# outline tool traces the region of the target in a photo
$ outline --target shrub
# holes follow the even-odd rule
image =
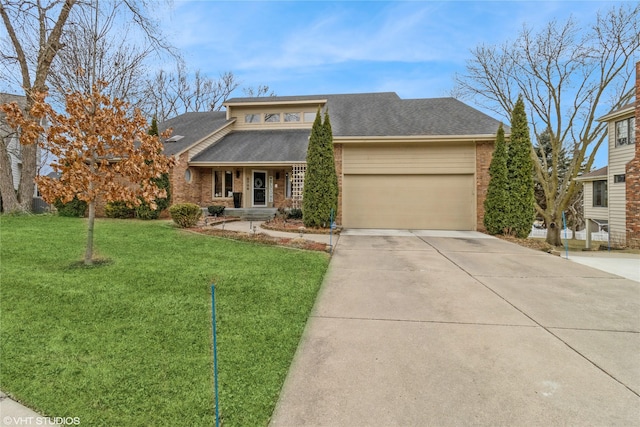
[[[224,212],[225,208],[225,206],[213,205],[207,208],[210,215],[215,216],[222,216]]]
[[[172,205],[169,209],[170,214],[173,220],[179,227],[183,228],[187,228],[192,227],[196,225],[199,219],[202,214],[202,210],[198,205],[190,203],[184,203]]]
[[[303,215],[302,210],[298,208],[291,208],[287,214],[287,218],[290,219],[302,219]]]
[[[135,216],[140,219],[145,220],[153,220],[158,218],[160,214],[161,210],[160,208],[154,209],[156,210],[150,208],[149,204],[143,201],[140,205],[135,208]]]
[[[80,200],[75,196],[74,199],[67,203],[63,203],[59,198],[54,201],[54,205],[58,212],[58,215],[65,217],[84,217],[87,207],[87,202]]]
[[[126,202],[122,201],[113,201],[107,203],[105,207],[105,216],[110,218],[125,219],[133,218],[135,214],[135,208],[127,206]]]

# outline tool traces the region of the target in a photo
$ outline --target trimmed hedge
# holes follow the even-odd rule
[[[67,203],[63,203],[59,198],[54,201],[54,205],[57,211],[59,216],[68,217],[84,217],[88,206],[87,202],[80,200],[75,196],[74,199]]]
[[[183,228],[187,228],[195,226],[202,214],[202,210],[198,205],[191,203],[174,204],[169,208],[169,212],[173,220],[179,227]]]
[[[127,206],[127,203],[123,201],[114,201],[112,202],[108,202],[105,207],[105,216],[109,218],[123,219],[127,219],[134,218],[136,210],[135,208]]]
[[[224,212],[225,208],[225,206],[216,205],[212,205],[207,208],[210,215],[215,216],[222,216]]]

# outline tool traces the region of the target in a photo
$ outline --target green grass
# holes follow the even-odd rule
[[[215,282],[218,337],[220,412],[225,426],[267,425],[305,323],[328,264],[328,255],[214,238],[181,231],[162,221],[97,220],[95,248],[98,257],[109,261],[93,268],[80,267],[86,236],[85,220],[52,216],[0,217],[0,389],[34,409],[50,417],[79,417],[83,426],[156,426],[173,425],[208,426],[214,423],[210,284]]]

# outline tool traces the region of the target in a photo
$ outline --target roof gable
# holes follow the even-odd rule
[[[174,129],[170,139],[175,139],[175,142],[164,141],[164,154],[168,155],[172,155],[180,153],[191,146],[214,132],[230,122],[226,118],[226,113],[217,111],[215,112],[192,112],[186,113],[168,120],[158,125],[159,132],[161,133],[170,128]],[[183,138],[176,138],[179,136],[183,136]]]

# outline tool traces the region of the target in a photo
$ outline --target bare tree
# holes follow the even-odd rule
[[[259,85],[256,87],[249,87],[243,88],[243,91],[247,97],[255,97],[272,96],[276,96],[275,92],[271,90],[268,85]]]
[[[144,95],[146,104],[143,108],[149,117],[156,117],[158,121],[162,122],[174,116],[188,112],[209,111],[220,111],[223,103],[239,85],[235,75],[229,71],[222,73],[217,80],[204,75],[200,70],[190,73],[184,63],[179,62],[174,72],[168,72],[162,69],[158,71],[152,79],[147,81]]]
[[[96,4],[95,8],[76,8],[72,13],[69,22],[70,31],[64,33],[61,40],[65,47],[58,55],[52,64],[48,81],[51,87],[50,94],[58,104],[64,105],[66,94],[70,92],[90,93],[96,81],[108,81],[109,85],[104,95],[134,103],[141,98],[142,87],[141,83],[146,72],[145,61],[154,49],[150,43],[140,46],[131,42],[133,32],[129,23],[122,23],[121,3],[104,1]]]
[[[535,178],[544,191],[546,206],[536,205],[536,209],[548,225],[547,242],[553,245],[560,245],[559,222],[578,188],[574,179],[584,164],[587,171],[591,168],[597,151],[606,137],[606,124],[596,121],[603,103],[612,110],[627,104],[633,97],[633,64],[637,61],[640,44],[640,4],[617,5],[598,15],[590,26],[582,27],[572,18],[563,23],[554,20],[537,33],[525,26],[514,42],[507,42],[500,46],[479,46],[472,51],[472,59],[468,62],[466,75],[457,75],[454,94],[471,99],[505,117],[511,113],[518,95],[522,94],[529,110],[532,128],[537,137],[548,129],[550,137],[551,156],[539,156],[532,150]],[[559,172],[562,149],[567,149],[570,160],[567,173],[561,179]]]
[[[125,11],[128,17],[143,33],[146,40],[157,50],[172,51],[162,36],[157,23],[148,17],[148,11],[154,3],[149,0],[105,0],[101,3],[96,0],[89,1],[67,0],[0,0],[0,15],[9,39],[3,42],[0,52],[0,77],[11,84],[21,86],[27,98],[25,110],[28,116],[34,103],[33,94],[47,92],[47,84],[54,59],[65,48],[64,43],[72,39],[71,33],[78,27],[72,28],[69,20],[73,9],[84,8],[94,10],[102,5]],[[12,185],[8,185],[11,174],[11,165],[4,139],[0,138],[0,190],[5,210],[29,212],[35,188],[35,179],[37,172],[37,147],[33,143],[21,146],[21,155],[22,165],[18,195],[13,190]]]

